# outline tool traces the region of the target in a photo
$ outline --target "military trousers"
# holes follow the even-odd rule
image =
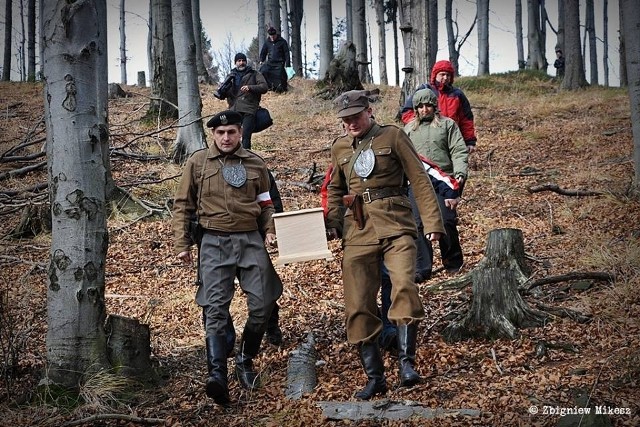
[[[416,255],[416,247],[413,236],[403,235],[382,240],[376,245],[344,245],[342,266],[346,317],[347,340],[353,344],[374,341],[382,330],[382,322],[379,316],[377,297],[380,287],[381,272],[380,263],[384,262],[392,284],[391,295],[391,304],[388,314],[389,320],[395,325],[419,323],[424,318],[425,314],[417,286],[414,282]]]
[[[256,332],[264,332],[269,317],[276,301],[282,293],[282,282],[270,279],[272,266],[259,231],[232,233],[220,235],[205,231],[201,243],[200,265],[201,283],[196,293],[196,302],[203,308],[206,336],[225,335],[230,314],[229,309],[235,290],[234,280],[237,274],[241,288],[247,297],[248,318],[244,327]]]

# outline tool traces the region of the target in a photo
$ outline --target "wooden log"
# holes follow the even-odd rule
[[[529,269],[526,264],[523,235],[520,229],[493,229],[489,234],[484,257],[472,272],[472,283],[473,297],[470,309],[467,313],[449,324],[443,332],[444,339],[450,342],[473,337],[500,338],[516,339],[519,335],[519,328],[542,326],[548,316],[544,313],[531,308],[519,293],[519,286],[527,280]]]
[[[467,417],[478,417],[482,414],[479,410],[471,409],[459,409],[431,408],[425,407],[415,402],[397,402],[386,399],[378,401],[356,402],[334,402],[324,401],[318,402],[318,406],[322,409],[324,417],[331,420],[344,420],[344,419],[357,421],[374,419],[379,420],[385,419],[390,420],[415,419],[421,418],[426,419],[431,419],[466,416]]]

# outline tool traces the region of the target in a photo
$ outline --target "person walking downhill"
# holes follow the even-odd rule
[[[217,114],[208,121],[207,126],[213,130],[214,143],[208,148],[195,152],[186,162],[175,196],[173,213],[174,249],[179,259],[189,266],[193,263],[191,247],[196,241],[191,232],[190,221],[195,217],[202,232],[199,255],[201,283],[196,292],[196,301],[204,310],[208,377],[206,381],[206,394],[222,406],[230,403],[227,372],[229,308],[235,291],[234,278],[239,275],[241,289],[246,293],[248,313],[239,348],[235,357],[235,374],[242,387],[252,390],[258,387],[258,374],[253,365],[253,359],[258,355],[269,316],[282,292],[282,285],[268,278],[270,260],[265,245],[275,245],[276,239],[272,215],[274,210],[269,191],[270,187],[269,173],[263,159],[240,146],[242,117],[238,112],[227,110]]]
[[[345,126],[346,134],[335,139],[331,147],[332,172],[328,190],[327,233],[332,238],[342,237],[343,254],[342,273],[344,292],[347,340],[357,346],[361,362],[368,379],[366,386],[354,395],[358,399],[367,400],[388,390],[378,339],[382,326],[377,303],[377,295],[380,288],[381,261],[387,267],[392,284],[389,318],[399,328],[397,338],[400,387],[411,387],[422,380],[415,368],[418,324],[424,319],[425,313],[414,279],[416,256],[416,228],[407,194],[408,179],[412,184],[427,235],[433,242],[442,236],[444,228],[435,193],[420,159],[407,135],[395,126],[380,126],[372,118],[372,110],[369,105],[369,91],[355,90],[343,93],[334,100],[338,110],[337,115]]]
[[[256,113],[260,105],[262,94],[265,94],[268,90],[267,82],[264,76],[247,64],[247,56],[243,53],[237,53],[234,58],[235,67],[225,79],[225,82],[230,82],[227,86],[226,92],[221,94],[227,101],[229,109],[240,113],[242,117],[242,146],[247,149],[251,149],[251,141],[256,125]]]
[[[464,185],[468,171],[468,151],[461,132],[454,120],[439,115],[437,95],[430,89],[421,89],[414,94],[413,99],[414,109],[416,113],[414,120],[405,126],[404,130],[410,138],[418,153],[434,162],[445,173],[456,180],[460,188]],[[442,261],[444,268],[451,273],[459,271],[463,263],[463,254],[459,239],[459,234],[457,228],[457,206],[460,198],[449,199],[442,193],[437,193],[438,200],[443,216],[446,233],[439,242]],[[433,250],[430,242],[424,242],[427,250],[426,261],[430,269],[433,261]],[[420,229],[420,219],[416,212],[415,216]]]
[[[269,27],[267,32],[268,36],[263,45],[260,52],[260,61],[261,65],[260,70],[265,76],[268,83],[268,89],[277,92],[286,92],[288,89],[288,76],[285,67],[290,67],[290,50],[287,41],[280,36],[275,27]]]

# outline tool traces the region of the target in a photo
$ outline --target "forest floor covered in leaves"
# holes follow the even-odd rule
[[[82,402],[73,405],[53,399],[45,403],[35,391],[46,367],[46,275],[51,235],[45,233],[17,239],[9,237],[26,205],[46,207],[46,190],[21,191],[47,181],[45,166],[18,177],[10,171],[40,162],[46,158],[13,160],[44,149],[43,98],[41,84],[0,83],[0,329],[1,337],[0,426],[59,426],[99,414],[120,414],[120,418],[86,421],[82,425],[140,425],[121,415],[164,420],[164,425],[181,426],[379,426],[554,426],[561,417],[554,410],[596,405],[624,412],[608,416],[614,426],[640,426],[640,201],[628,196],[633,175],[632,142],[627,90],[596,87],[569,93],[557,92],[557,81],[537,75],[513,73],[500,76],[459,79],[475,111],[478,140],[477,151],[470,156],[470,176],[459,211],[461,240],[466,263],[459,275],[469,273],[483,257],[488,232],[498,228],[522,229],[532,280],[574,272],[605,272],[615,275],[615,281],[560,282],[541,286],[523,296],[529,304],[568,308],[590,317],[586,324],[553,315],[544,327],[521,330],[521,337],[513,341],[476,339],[447,344],[440,334],[453,318],[468,311],[472,288],[436,292],[431,286],[457,276],[440,271],[419,287],[428,317],[420,327],[417,366],[425,381],[411,389],[397,389],[397,360],[389,353],[384,356],[391,391],[384,397],[393,402],[410,402],[430,408],[479,410],[480,416],[456,415],[454,410],[435,420],[424,419],[345,421],[326,418],[317,403],[324,401],[355,402],[353,393],[367,382],[355,349],[345,341],[339,242],[329,242],[335,259],[295,263],[277,268],[284,284],[280,314],[285,343],[278,347],[266,343],[256,361],[264,386],[251,394],[241,388],[236,380],[229,382],[233,404],[228,410],[215,405],[204,393],[206,369],[201,311],[194,301],[194,269],[182,266],[174,256],[169,213],[141,219],[115,214],[108,221],[110,244],[107,257],[105,301],[108,313],[132,317],[150,326],[153,362],[161,380],[158,386],[131,394],[112,375],[92,376],[81,384]],[[286,211],[320,206],[317,179],[328,166],[330,145],[341,129],[329,102],[314,97],[314,82],[295,78],[287,94],[267,93],[262,102],[271,112],[276,124],[253,137],[253,146],[275,173]],[[162,211],[172,197],[181,168],[167,161],[175,134],[173,123],[142,120],[149,105],[150,89],[126,86],[129,97],[109,101],[111,145],[122,154],[112,156],[112,172],[118,185]],[[301,344],[309,331],[314,333],[318,358],[316,388],[298,401],[285,398],[288,355]],[[380,101],[372,105],[378,122],[394,123],[400,88],[382,86]],[[529,192],[530,187],[552,183],[565,190],[588,190],[603,193],[595,196],[566,196],[553,191]],[[214,87],[202,86],[203,114],[210,115],[226,107],[212,96]],[[239,289],[231,310],[237,330],[241,331],[245,318],[244,297]],[[132,154],[153,155],[161,159],[144,160]],[[11,150],[22,143],[32,143],[19,150]],[[440,265],[436,250],[435,267]]]

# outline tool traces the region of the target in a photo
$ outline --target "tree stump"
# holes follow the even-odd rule
[[[145,382],[153,381],[156,377],[151,365],[150,356],[151,352],[150,343],[150,335],[149,326],[141,323],[137,320],[116,315],[110,315],[107,320],[106,325],[106,330],[108,338],[107,353],[111,366],[120,374],[124,376],[137,378]]]
[[[520,328],[542,326],[548,318],[546,314],[529,307],[519,293],[519,286],[527,280],[530,271],[525,261],[524,241],[521,229],[493,229],[489,234],[484,257],[472,273],[472,283],[473,296],[471,306],[468,313],[450,323],[443,332],[444,339],[449,342],[475,337],[516,339]]]
[[[332,100],[345,91],[354,90],[360,90],[364,89],[359,77],[358,64],[356,60],[356,46],[351,42],[347,41],[342,46],[334,59],[330,62],[329,67],[323,79],[317,83],[317,88],[321,89],[317,96],[327,100]]]

